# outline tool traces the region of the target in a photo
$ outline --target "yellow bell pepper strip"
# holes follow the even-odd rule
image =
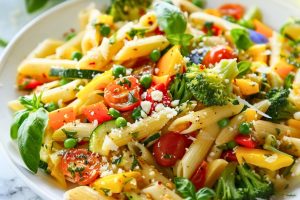
[[[255,94],[259,92],[259,84],[255,82],[250,80],[251,79],[235,79],[234,82],[239,88],[242,94],[245,95],[250,95]]]
[[[180,52],[180,47],[179,45],[175,45],[164,54],[160,59],[157,66],[159,70],[157,74],[158,76],[162,76],[167,75],[172,76],[178,73],[182,73],[183,72],[184,64],[185,66],[183,57]]]
[[[141,177],[141,173],[139,172],[134,171],[132,172],[128,172],[117,174],[109,175],[102,178],[97,179],[92,185],[93,188],[97,191],[101,193],[103,193],[103,190],[108,190],[112,193],[119,193],[121,192],[129,189],[132,188],[133,184],[132,185],[133,182],[136,183],[133,179],[140,179]]]
[[[266,52],[267,50],[267,45],[265,44],[257,44],[252,46],[247,50],[247,54],[248,52],[252,58],[253,61],[267,63],[267,58],[268,56]]]
[[[288,126],[295,128],[300,130],[300,120],[293,119],[289,119],[287,122]]]
[[[109,71],[105,71],[104,73],[97,76],[88,83],[83,89],[79,91],[76,95],[79,99],[83,99],[87,97],[89,94],[95,90],[100,89],[104,89],[108,84],[114,80],[114,78],[112,74],[112,70],[107,70]]]
[[[235,152],[238,162],[241,164],[245,162],[246,163],[254,165],[258,167],[265,168],[270,170],[273,171],[289,166],[294,162],[293,157],[286,154],[277,153],[270,151],[259,149],[253,149],[241,147],[238,147]]]
[[[255,109],[249,108],[245,110],[245,117],[247,122],[251,122],[255,120],[257,120],[258,115],[257,114]]]

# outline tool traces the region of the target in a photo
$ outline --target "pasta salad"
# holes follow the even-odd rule
[[[80,31],[71,30],[64,35],[64,40],[48,38],[41,42],[19,65],[17,75],[17,87],[28,94],[9,102],[9,107],[15,112],[10,131],[11,139],[15,141],[25,165],[33,173],[42,170],[57,181],[58,185],[66,190],[64,199],[110,200],[114,199],[137,200],[207,200],[211,199],[218,200],[268,199],[290,187],[291,181],[300,176],[300,69],[299,47],[300,35],[300,22],[292,18],[277,32],[264,23],[262,13],[257,6],[247,8],[238,4],[225,4],[217,8],[204,8],[205,1],[174,0],[170,1],[114,0],[107,12],[101,12],[92,5],[79,12]]]

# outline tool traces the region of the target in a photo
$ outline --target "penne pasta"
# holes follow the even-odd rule
[[[51,39],[46,39],[41,43],[31,52],[27,58],[27,59],[36,58],[44,58],[49,56],[55,54],[56,49],[63,45],[63,41]]]

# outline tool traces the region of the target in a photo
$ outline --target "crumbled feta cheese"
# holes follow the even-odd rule
[[[91,116],[94,116],[95,113],[96,112],[92,111],[90,112]]]
[[[155,110],[157,112],[158,112],[164,109],[165,106],[161,103],[160,103],[156,105]]]
[[[150,171],[149,174],[150,176],[154,176],[155,174],[155,172],[154,171]]]
[[[273,163],[274,162],[278,159],[278,155],[274,154],[270,156],[263,156],[265,157],[265,161],[269,163]]]
[[[133,69],[131,68],[127,68],[126,70],[126,74],[127,76],[132,74]]]
[[[163,93],[162,92],[158,90],[155,90],[151,92],[151,96],[154,101],[158,101],[158,102],[162,101],[163,95]]]
[[[175,100],[171,102],[171,106],[174,107],[178,106],[179,104],[179,100]]]
[[[117,172],[119,174],[124,172],[124,170],[120,168],[119,168]]]
[[[143,111],[147,114],[150,112],[152,104],[150,101],[142,101],[141,103],[141,107]]]
[[[188,57],[184,57],[184,62],[188,63],[189,61],[190,63],[190,58]]]
[[[92,123],[94,127],[98,126],[98,120],[94,120]]]
[[[142,100],[145,100],[147,95],[147,92],[143,92],[141,96]]]
[[[159,72],[159,68],[155,68],[154,71],[155,74],[158,74]]]

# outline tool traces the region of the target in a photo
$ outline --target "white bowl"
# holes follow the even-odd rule
[[[7,107],[7,102],[17,98],[19,94],[15,87],[15,78],[18,64],[34,49],[34,47],[45,38],[61,38],[63,34],[71,28],[78,28],[77,14],[82,9],[92,2],[95,2],[98,7],[103,9],[108,6],[109,0],[75,0],[68,1],[46,12],[31,22],[19,32],[6,49],[0,61],[0,110],[1,116],[0,125],[1,135],[0,133],[1,151],[5,151],[10,161],[11,166],[17,173],[37,194],[46,199],[62,199],[63,194],[63,190],[57,187],[53,179],[41,172],[36,175],[34,175],[25,169],[18,151],[12,142],[10,141],[9,130],[12,118],[12,114]],[[275,29],[279,29],[288,17],[293,16],[300,16],[299,12],[299,8],[293,6],[286,1],[276,0],[260,1],[262,0],[253,0],[249,1],[243,0],[232,0],[229,2],[236,2],[248,6],[257,5],[263,11],[264,21]],[[227,1],[221,0],[208,0],[208,7],[216,7]],[[300,188],[291,188],[292,193],[298,196],[293,199],[300,199]]]

